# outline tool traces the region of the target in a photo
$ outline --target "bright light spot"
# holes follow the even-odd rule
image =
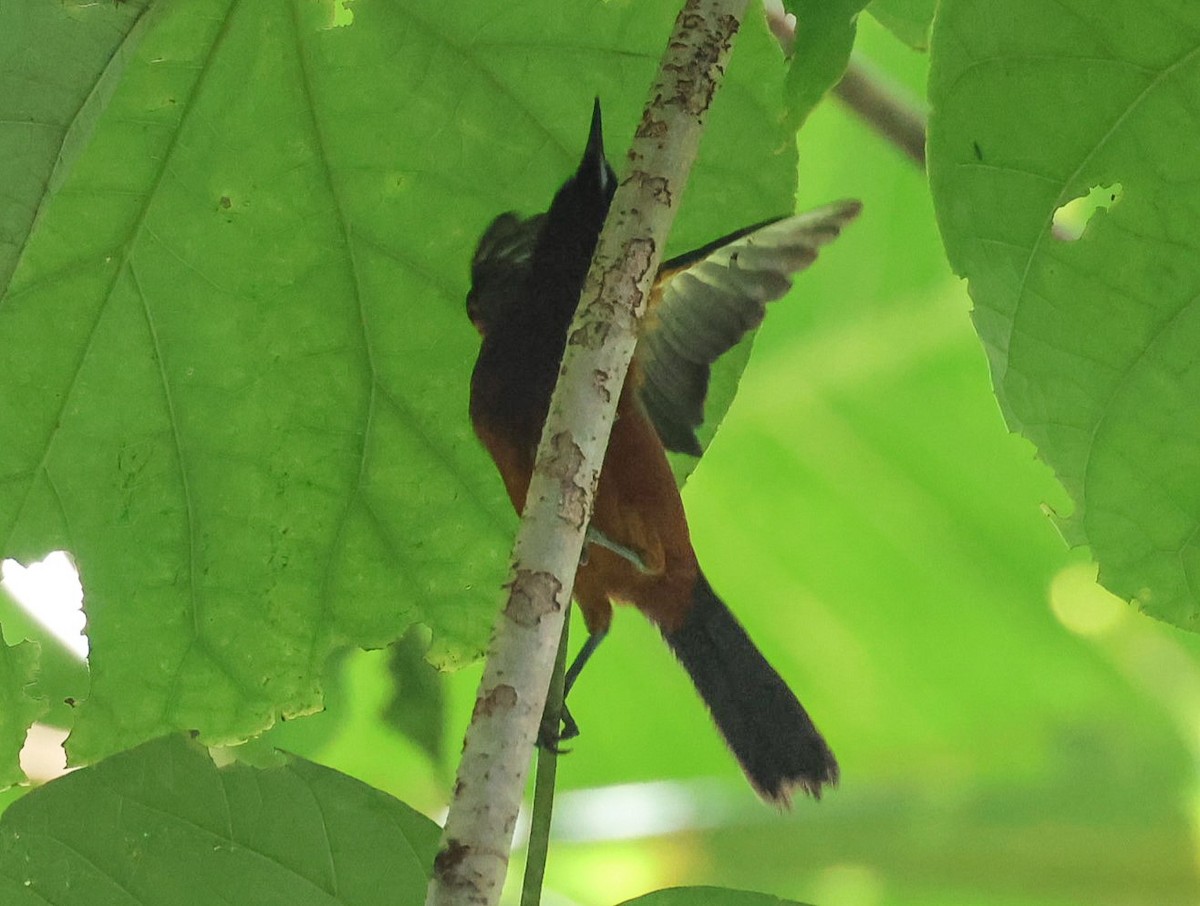
[[[826,906],[876,906],[884,902],[884,883],[878,872],[865,865],[849,864],[844,863],[828,867],[819,876],[811,899]]]
[[[1120,182],[1105,186],[1095,186],[1085,195],[1076,198],[1059,207],[1053,214],[1054,237],[1064,241],[1075,241],[1081,238],[1087,226],[1097,211],[1106,210],[1116,203],[1121,196],[1123,190]]]
[[[1093,564],[1076,564],[1063,569],[1052,580],[1050,590],[1050,605],[1053,612],[1063,626],[1080,636],[1093,637],[1108,634],[1123,622],[1130,613],[1130,606],[1101,587],[1095,580],[1096,568]]]
[[[567,893],[585,893],[587,903],[621,903],[652,891],[679,884],[680,874],[687,875],[687,854],[674,849],[666,851],[640,843],[626,843],[596,847],[581,847],[564,850],[557,873],[560,878],[572,878]],[[559,904],[570,903],[560,891],[545,891],[555,897],[544,896],[542,902]],[[682,865],[673,857],[680,855],[685,859]]]
[[[575,790],[560,795],[554,802],[554,839],[568,841],[627,840],[639,837],[654,837],[700,827],[714,827],[724,823],[732,809],[728,798],[715,789],[712,795],[702,795],[687,785],[664,780],[651,783],[624,783],[591,790]]]
[[[39,783],[48,782],[69,772],[66,762],[66,756],[63,745],[68,735],[68,730],[35,723],[28,730],[25,743],[20,753],[20,764],[22,769],[32,782]]]
[[[86,622],[82,607],[83,594],[78,575],[68,553],[57,551],[50,554],[43,560],[25,567],[13,560],[5,560],[0,568],[4,586],[19,606],[51,634],[82,660],[86,660],[89,649],[84,631]]]

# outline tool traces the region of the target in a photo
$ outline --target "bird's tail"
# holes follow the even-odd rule
[[[797,786],[818,799],[825,784],[837,784],[839,771],[836,760],[811,718],[777,672],[773,669],[701,573],[697,575],[690,612],[680,628],[662,635],[690,676],[724,738],[754,788],[766,800],[787,807],[792,793]]]

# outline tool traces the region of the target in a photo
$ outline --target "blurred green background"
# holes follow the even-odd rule
[[[556,839],[547,876],[547,903],[603,904],[679,883],[740,886],[831,906],[901,906],[905,904],[1180,904],[1200,902],[1196,839],[1200,682],[1196,638],[1139,615],[1098,588],[1085,552],[1067,550],[1043,510],[1070,505],[1029,444],[1007,433],[989,386],[985,358],[970,325],[967,293],[944,262],[923,173],[831,99],[816,112],[800,135],[800,209],[842,196],[863,198],[865,215],[766,319],[735,404],[684,493],[697,549],[709,577],[816,717],[842,761],[843,784],[822,802],[798,801],[791,814],[777,815],[756,801],[652,627],[626,610],[571,698],[584,734],[561,764]],[[273,740],[377,785],[440,818],[479,669],[448,675],[447,759],[436,764],[377,720],[390,695],[384,652],[349,656],[338,700],[325,715],[278,729]],[[864,18],[858,52],[916,99],[922,95],[927,62]]]
[[[862,198],[866,213],[766,319],[734,406],[684,492],[696,545],[707,575],[817,719],[843,764],[842,786],[819,803],[800,800],[790,814],[775,814],[754,797],[656,632],[634,612],[623,612],[571,698],[584,734],[560,763],[555,842],[548,871],[546,903],[608,904],[674,884],[716,884],[760,890],[826,906],[1199,903],[1196,764],[1200,749],[1200,641],[1142,616],[1097,588],[1085,552],[1067,550],[1043,510],[1070,505],[1029,444],[1008,434],[990,389],[985,358],[970,324],[966,291],[945,265],[923,173],[832,100],[813,114],[800,137],[800,209],[845,196]],[[435,759],[380,720],[393,690],[386,652],[352,652],[338,657],[325,713],[280,725],[250,748],[276,744],[353,775],[441,818],[480,670],[475,667],[444,677],[443,752]],[[858,52],[894,84],[922,97],[928,62],[863,17]]]

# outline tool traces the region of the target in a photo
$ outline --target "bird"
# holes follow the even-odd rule
[[[809,715],[709,583],[698,562],[667,450],[697,456],[703,451],[695,430],[701,425],[712,364],[763,320],[766,305],[790,290],[792,274],[807,267],[860,211],[861,203],[847,199],[795,216],[773,218],[735,231],[661,265],[620,396],[573,591],[590,634],[566,676],[568,690],[610,627],[614,603],[631,604],[653,622],[686,672],[752,787],[764,801],[786,809],[797,789],[817,798],[840,778],[837,760]],[[516,512],[521,514],[573,313],[618,182],[604,153],[601,105],[597,98],[582,159],[541,215],[499,214],[485,230],[472,259],[466,313],[480,335],[480,349],[471,375],[469,413],[476,435],[495,463]],[[577,732],[568,716],[562,738]]]

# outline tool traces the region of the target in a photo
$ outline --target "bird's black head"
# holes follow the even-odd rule
[[[588,139],[579,167],[557,192],[540,230],[533,257],[532,276],[543,291],[553,288],[552,296],[556,297],[556,308],[565,306],[568,315],[573,312],[616,187],[616,176],[604,153],[600,102],[596,99]]]
[[[505,423],[504,432],[516,434],[535,447],[549,404],[566,341],[566,337],[609,206],[616,189],[616,176],[604,156],[600,106],[596,101],[588,140],[579,166],[556,193],[548,212],[524,220],[512,214],[500,215],[486,231],[472,264],[472,288],[467,300],[467,313],[483,337],[472,378],[471,409],[474,422]]]
[[[541,330],[564,331],[575,306],[616,186],[616,175],[604,155],[600,102],[595,100],[588,140],[578,167],[557,192],[548,212],[525,219],[509,212],[496,218],[481,237],[472,264],[472,286],[467,298],[467,312],[473,324],[485,337],[498,327],[520,334],[531,334],[531,321]]]
[[[600,100],[595,99],[588,140],[580,163],[576,171],[558,191],[550,208],[547,229],[566,226],[572,233],[593,232],[592,245],[597,237],[616,189],[616,174],[605,157]]]

